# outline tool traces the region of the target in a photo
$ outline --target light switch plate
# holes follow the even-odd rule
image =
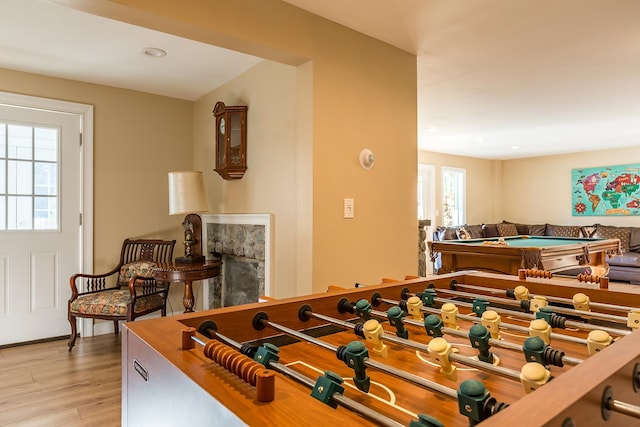
[[[344,218],[349,219],[354,218],[354,199],[350,198],[345,198],[344,201]]]

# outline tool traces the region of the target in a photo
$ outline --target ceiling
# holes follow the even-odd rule
[[[507,159],[639,145],[640,134],[640,0],[332,0],[284,0],[291,4],[418,55],[419,149],[489,159]],[[0,0],[0,67],[143,91],[190,100],[195,100],[255,65],[260,59],[227,50],[91,15],[44,0]],[[163,58],[147,57],[140,52],[143,47],[160,47],[169,53]]]
[[[263,59],[258,58],[202,43],[93,15],[63,6],[47,0],[0,0],[0,67],[158,94],[193,101],[236,77]],[[167,55],[161,58],[146,56],[140,51],[146,47],[157,47],[166,51]]]

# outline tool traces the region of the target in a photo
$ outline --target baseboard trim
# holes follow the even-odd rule
[[[3,349],[28,345],[35,344],[51,342],[61,340],[69,340],[70,335],[62,335],[64,336],[59,336],[40,339],[22,342],[8,344],[0,345],[0,350]]]

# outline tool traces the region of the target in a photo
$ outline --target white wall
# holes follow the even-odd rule
[[[274,264],[272,281],[274,292],[272,296],[280,298],[296,295],[297,272],[296,268],[297,240],[297,167],[305,167],[304,163],[298,163],[296,134],[297,68],[269,61],[265,61],[198,100],[194,106],[194,170],[203,170],[211,213],[273,213]],[[215,145],[213,109],[218,100],[228,105],[247,105],[247,170],[243,178],[238,180],[225,180],[213,170],[215,163]],[[310,277],[308,281],[310,293]]]
[[[603,216],[573,216],[571,193],[572,189],[571,174],[572,169],[637,163],[640,158],[640,146],[631,148],[615,149],[502,161],[494,161],[423,151],[419,152],[419,163],[436,165],[436,207],[441,210],[441,166],[466,168],[467,178],[467,224],[475,224],[497,222],[504,220],[532,224],[590,225],[597,223],[620,226],[640,226],[640,217]],[[435,220],[435,225],[442,225],[442,219],[439,215]]]
[[[502,169],[502,209],[506,220],[525,223],[546,223],[576,225],[584,225],[598,223],[621,226],[629,225],[640,226],[640,217],[604,216],[572,216],[572,183],[571,170],[575,168],[619,165],[638,162],[640,158],[640,146],[620,149],[611,149],[589,152],[504,161]]]
[[[430,152],[419,151],[419,163],[428,164],[436,166],[435,179],[436,193],[435,197],[436,209],[440,212],[435,218],[431,218],[434,225],[442,225],[442,192],[441,167],[449,167],[462,168],[466,169],[466,203],[467,224],[480,224],[484,222],[491,222],[502,221],[502,207],[500,202],[502,198],[502,186],[500,180],[502,173],[502,162]]]

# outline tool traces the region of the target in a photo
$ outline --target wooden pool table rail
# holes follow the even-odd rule
[[[593,239],[587,242],[583,239],[567,239],[568,243],[561,245],[544,246],[544,240],[540,238],[541,244],[536,246],[528,246],[508,245],[510,238],[505,238],[507,245],[491,244],[478,244],[478,240],[493,241],[497,239],[475,239],[473,244],[458,240],[454,241],[436,241],[428,242],[431,259],[433,262],[440,253],[441,265],[438,274],[467,270],[475,270],[513,275],[517,275],[519,269],[527,269],[536,268],[558,274],[583,267],[591,269],[591,274],[605,277],[608,273],[607,257],[620,254],[620,241],[616,239]],[[514,236],[514,238],[530,238],[527,236]]]

